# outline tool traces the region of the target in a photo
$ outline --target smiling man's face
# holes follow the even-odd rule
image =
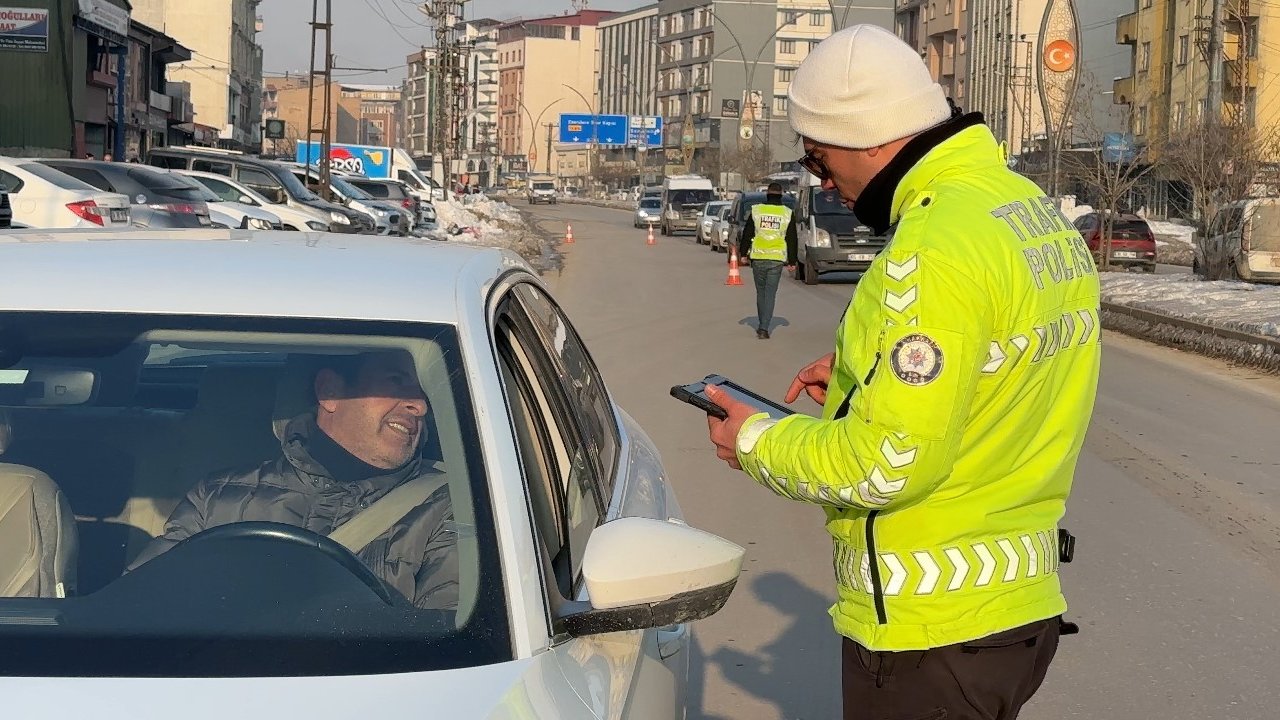
[[[390,470],[403,466],[416,454],[422,434],[427,403],[418,381],[412,359],[406,352],[370,353],[364,356],[353,381],[332,370],[322,370],[316,377],[316,393],[318,400],[317,422],[321,429],[351,454],[372,466]]]

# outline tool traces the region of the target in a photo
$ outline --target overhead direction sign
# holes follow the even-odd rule
[[[623,145],[627,145],[627,115],[560,114],[559,142],[573,144]]]
[[[662,118],[655,116],[631,116],[629,120],[627,144],[637,146],[660,146],[662,142]]]

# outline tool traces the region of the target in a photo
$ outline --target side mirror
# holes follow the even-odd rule
[[[258,203],[254,199],[247,195],[243,194],[239,196],[238,200],[241,204],[254,205],[256,206]]]
[[[276,204],[287,204],[287,198],[284,190],[280,188],[273,188],[266,195],[269,200]]]
[[[563,604],[559,621],[571,636],[584,636],[614,632],[656,628],[695,621],[713,615],[725,605],[737,581],[745,553],[743,548],[715,535],[680,524],[645,518],[623,518],[598,527],[591,536],[584,555],[582,569],[589,601]]]

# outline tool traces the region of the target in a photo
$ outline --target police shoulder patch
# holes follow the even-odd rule
[[[933,339],[923,333],[915,333],[904,337],[895,344],[890,357],[890,365],[896,377],[901,381],[909,385],[918,386],[926,385],[936,379],[942,371],[944,360],[942,350]]]

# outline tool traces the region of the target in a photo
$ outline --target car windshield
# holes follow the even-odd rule
[[[713,202],[706,205],[702,213],[704,217],[715,217],[719,212],[721,208],[725,207],[729,204],[725,202]]]
[[[811,212],[815,215],[839,215],[852,216],[854,213],[842,203],[838,190],[833,189],[812,193]]]
[[[35,490],[31,510],[0,510],[0,530],[37,525],[33,515],[45,519],[37,541],[0,544],[0,671],[4,675],[177,677],[343,675],[437,670],[488,664],[512,659],[505,601],[476,418],[455,327],[448,325],[343,321],[52,313],[0,313],[0,469],[20,468]]]
[[[74,177],[48,166],[38,163],[23,163],[17,166],[24,171],[56,186],[62,189],[91,192],[98,192],[98,189]]]
[[[337,176],[331,176],[330,181],[334,188],[348,198],[360,200],[370,200],[374,199],[371,195],[348,182],[344,179]]]
[[[639,208],[650,209],[659,209],[661,206],[661,200],[657,198],[643,198],[639,204]]]
[[[534,182],[532,186],[534,190],[554,190],[554,182]]]
[[[709,189],[674,189],[668,192],[669,203],[674,206],[700,205],[710,201],[714,198],[714,192]]]
[[[291,195],[300,200],[309,201],[322,200],[319,196],[306,187],[295,175],[286,168],[282,166],[269,166],[269,170],[275,178],[285,186]]]

